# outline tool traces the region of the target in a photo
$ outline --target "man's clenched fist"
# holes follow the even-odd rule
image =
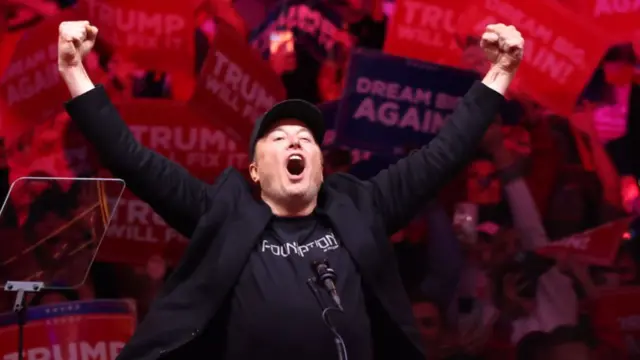
[[[87,53],[93,48],[97,35],[98,29],[87,21],[71,21],[69,22],[62,22],[59,27],[58,54],[58,61],[59,69],[62,70],[78,66],[82,64],[82,60]]]
[[[484,50],[490,62],[495,66],[504,71],[511,72],[515,71],[522,60],[524,48],[524,40],[519,32],[515,27],[502,24],[488,25],[481,39],[480,45]]]

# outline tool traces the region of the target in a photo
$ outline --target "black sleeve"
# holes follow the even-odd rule
[[[374,203],[385,224],[388,234],[393,234],[406,225],[429,200],[435,196],[437,190],[454,175],[456,170],[468,159],[482,138],[485,131],[497,115],[503,99],[502,95],[477,81],[457,106],[449,121],[442,128],[439,134],[429,144],[381,172],[369,180]]]
[[[141,145],[134,137],[108,97],[103,87],[97,87],[73,99],[66,104],[66,110],[80,130],[96,150],[103,165],[109,169],[113,175],[124,180],[129,190],[152,207],[154,211],[164,219],[167,224],[189,238],[202,214],[207,210],[207,198],[206,194],[207,184],[192,176],[180,165]]]

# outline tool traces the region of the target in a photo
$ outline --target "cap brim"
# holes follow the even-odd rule
[[[309,128],[316,141],[320,146],[324,138],[325,128],[324,119],[321,111],[314,105],[304,100],[296,99],[289,99],[281,102],[273,106],[264,116],[258,130],[257,138],[261,138],[269,130],[279,121],[286,119],[294,119],[302,122]]]

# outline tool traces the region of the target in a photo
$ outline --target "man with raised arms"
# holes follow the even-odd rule
[[[524,42],[517,29],[501,24],[487,26],[481,43],[492,66],[482,81],[473,85],[434,141],[365,182],[341,172],[324,177],[320,146],[325,129],[321,113],[315,106],[299,99],[280,102],[256,120],[249,147],[251,181],[260,191],[254,198],[250,185],[236,169],[226,169],[212,185],[201,182],[180,166],[138,143],[100,85],[95,87],[82,66],[82,59],[94,45],[98,30],[85,21],[61,23],[59,31],[59,71],[73,98],[65,106],[74,122],[95,147],[103,163],[116,176],[124,179],[131,191],[155,210],[166,222],[191,240],[182,260],[120,356],[121,360],[174,359],[339,359],[334,334],[323,322],[320,308],[306,281],[316,273],[318,261],[323,261],[337,272],[336,286],[344,312],[331,315],[349,359],[425,359],[425,354],[412,316],[410,303],[400,280],[389,236],[405,226],[467,160],[496,115],[522,58]],[[319,301],[331,306],[333,298],[321,290]]]

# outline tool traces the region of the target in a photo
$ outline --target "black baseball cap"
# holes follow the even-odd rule
[[[251,135],[249,147],[249,156],[252,161],[254,159],[256,143],[277,122],[284,119],[294,119],[303,122],[310,130],[315,140],[319,145],[323,142],[325,130],[325,126],[322,113],[319,108],[309,102],[299,99],[290,99],[278,103],[256,120]]]

